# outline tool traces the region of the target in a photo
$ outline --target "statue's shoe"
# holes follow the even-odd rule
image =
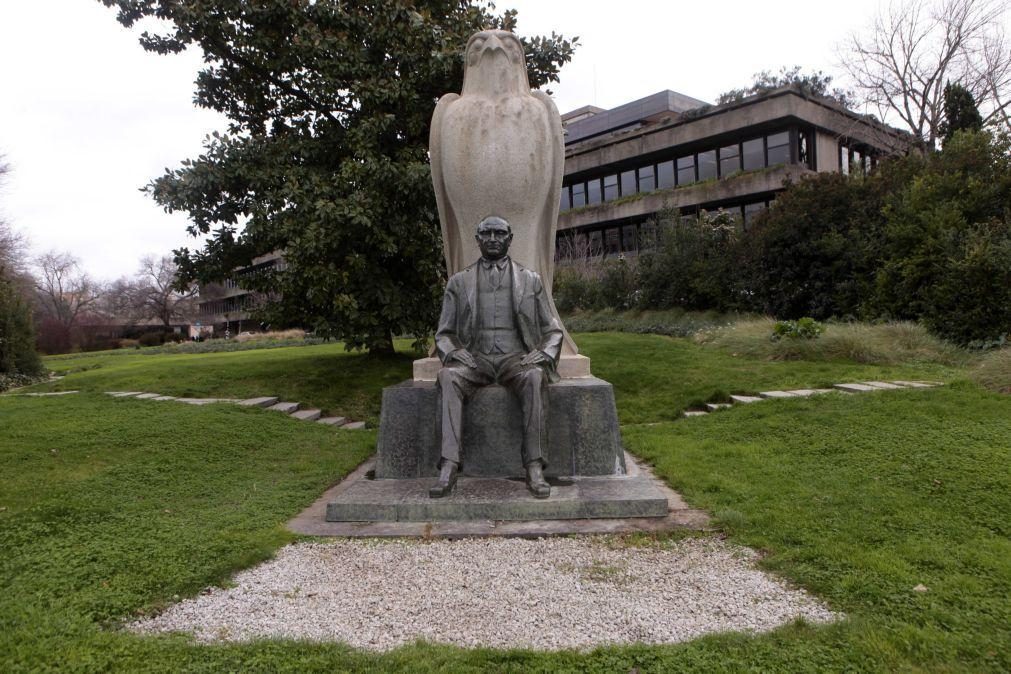
[[[529,490],[535,498],[542,499],[546,499],[550,497],[551,488],[544,478],[541,464],[537,461],[527,466],[527,470],[526,483]]]
[[[458,464],[451,461],[444,461],[440,473],[437,483],[429,491],[430,498],[441,498],[449,495],[452,491],[458,476]]]

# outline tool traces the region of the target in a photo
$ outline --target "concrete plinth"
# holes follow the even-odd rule
[[[554,480],[551,498],[537,500],[528,491],[523,481],[503,478],[461,478],[450,496],[439,499],[429,498],[428,489],[435,481],[431,478],[404,480],[359,480],[327,505],[326,521],[414,522],[491,520],[495,521],[654,517],[667,517],[669,504],[664,493],[646,476],[622,476]]]
[[[547,448],[545,454],[548,465],[545,473],[550,477],[620,475],[626,473],[612,386],[604,380],[589,378],[563,380],[548,386]],[[376,475],[377,479],[408,479],[437,476],[440,453],[439,394],[435,382],[407,381],[384,389],[377,449]],[[504,387],[493,385],[481,388],[465,406],[463,434],[462,475],[476,477],[522,477],[525,473],[521,460],[522,418],[519,402]]]

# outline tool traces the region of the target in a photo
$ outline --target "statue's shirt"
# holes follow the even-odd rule
[[[482,258],[479,263],[477,285],[478,285],[476,351],[482,354],[500,354],[521,353],[525,351],[521,337],[519,333],[513,306],[511,268],[508,256],[494,261]]]

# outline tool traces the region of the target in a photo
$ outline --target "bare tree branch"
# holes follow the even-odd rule
[[[853,33],[839,49],[840,57],[862,102],[875,108],[882,119],[896,118],[931,146],[935,144],[944,119],[943,98],[947,82],[959,83],[972,93],[986,121],[1009,127],[1008,109],[1011,102],[1011,53],[1005,40],[1003,24],[1009,5],[1009,0],[935,0],[931,5],[914,0],[895,0],[876,17],[868,31]]]

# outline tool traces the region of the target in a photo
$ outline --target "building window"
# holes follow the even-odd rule
[[[660,163],[657,167],[657,176],[658,186],[660,189],[672,187],[675,185],[674,171],[674,165],[673,160]]]
[[[695,158],[693,154],[688,156],[677,158],[677,180],[679,185],[686,185],[694,183],[696,179],[695,168]]]
[[[654,167],[651,165],[638,169],[638,192],[649,192],[655,190],[655,184]]]
[[[606,230],[606,255],[616,255],[620,253],[619,229],[615,228],[610,228]]]
[[[758,203],[745,204],[743,211],[743,217],[744,227],[747,228],[752,224],[755,217],[760,213],[765,210],[766,206],[765,202],[756,202]]]
[[[603,251],[602,238],[602,232],[599,230],[590,232],[589,237],[589,252],[590,256],[597,256],[601,255]]]
[[[740,161],[739,145],[732,145],[720,148],[719,153],[719,159],[720,177],[726,177],[740,170],[741,166]]]
[[[636,225],[626,225],[622,227],[622,250],[626,252],[634,252],[638,250],[636,232]]]
[[[803,129],[798,132],[798,162],[810,168],[813,168],[813,158],[811,155],[809,147],[809,133]]]
[[[572,208],[578,208],[586,205],[585,192],[585,183],[580,182],[572,185],[571,187],[572,201]]]
[[[716,150],[705,151],[698,154],[698,180],[702,181],[712,179],[717,177],[717,165]]]
[[[743,142],[743,169],[747,171],[765,167],[764,142],[764,138],[758,138]]]
[[[768,159],[767,164],[771,166],[779,164],[789,164],[791,160],[790,153],[790,134],[787,130],[780,133],[771,135],[767,137],[767,153]]]
[[[640,228],[640,233],[639,240],[640,248],[646,249],[655,247],[656,243],[656,225],[651,219],[642,224]]]
[[[847,145],[840,145],[839,156],[839,165],[841,172],[845,175],[849,175],[850,171],[850,151]]]
[[[620,173],[620,187],[622,195],[630,195],[636,193],[636,177],[634,169]]]
[[[569,186],[565,186],[563,185],[561,189],[560,196],[560,211],[568,210],[571,206],[571,201],[570,190]]]
[[[601,201],[601,180],[599,178],[587,181],[587,204],[590,205],[599,204]]]
[[[618,181],[618,175],[608,175],[603,178],[603,195],[604,201],[609,201],[618,198],[619,194]]]

